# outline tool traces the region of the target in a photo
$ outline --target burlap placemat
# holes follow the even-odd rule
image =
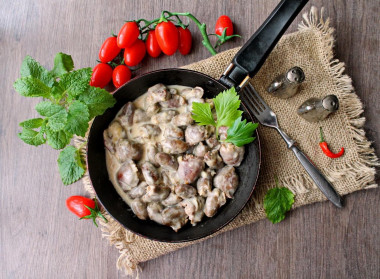
[[[251,82],[277,115],[281,126],[290,136],[298,142],[302,150],[309,156],[328,178],[341,195],[368,188],[377,187],[375,180],[375,167],[378,163],[377,158],[362,128],[365,120],[361,115],[363,111],[362,105],[352,86],[350,77],[344,74],[344,64],[333,58],[334,30],[329,27],[329,21],[319,17],[317,9],[313,7],[309,13],[304,15],[304,20],[299,26],[299,31],[283,37],[260,71]],[[252,198],[239,216],[215,235],[266,218],[262,205],[263,197],[268,189],[275,186],[274,179],[275,174],[279,179],[281,184],[289,188],[295,195],[294,208],[327,199],[313,183],[291,151],[287,150],[286,145],[275,130],[263,127],[259,127],[262,147],[262,164],[258,182]],[[206,239],[179,244],[162,243],[145,239],[130,232],[105,213],[109,222],[105,223],[100,220],[102,233],[121,253],[116,266],[125,270],[128,275],[138,270],[138,264]],[[288,101],[271,97],[266,93],[265,89],[275,76],[294,66],[299,66],[305,71],[306,79],[302,86],[302,91]],[[338,96],[340,103],[339,111],[324,121],[314,124],[306,122],[296,114],[296,109],[302,102],[311,97],[322,97],[333,93]],[[183,67],[205,73],[215,78],[219,77],[239,49],[235,48],[205,60]],[[332,149],[337,151],[343,145],[347,151],[343,157],[333,160],[322,154],[319,144],[319,126],[322,126]],[[87,190],[91,195],[95,195],[87,174],[82,180]],[[76,138],[76,143],[82,141]]]

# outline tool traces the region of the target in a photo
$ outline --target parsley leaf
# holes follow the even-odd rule
[[[85,168],[80,156],[79,150],[72,146],[68,146],[63,150],[61,151],[57,161],[58,163],[60,175],[62,180],[65,185],[71,184],[81,178],[85,171]]]
[[[211,111],[211,107],[209,103],[201,103],[193,102],[192,105],[192,118],[200,125],[209,125],[216,126],[216,124],[213,116]]]
[[[31,57],[30,56],[26,56],[22,63],[20,73],[21,77],[28,77],[30,76],[39,80],[47,86],[52,87],[54,83],[54,78],[48,70],[47,70]]]
[[[24,77],[17,79],[13,85],[15,90],[21,95],[27,97],[41,97],[48,98],[50,95],[51,89],[40,80],[31,76],[27,76],[29,77]]]
[[[66,73],[71,71],[74,67],[74,63],[71,56],[63,53],[57,53],[54,59],[54,67],[51,72],[53,75],[58,77],[61,76]]]
[[[86,105],[79,101],[75,101],[69,106],[68,113],[67,122],[65,126],[65,130],[73,134],[75,134],[81,136],[85,136],[85,134],[89,126],[88,121],[89,123],[89,111]]]
[[[281,221],[285,218],[285,213],[290,210],[294,202],[294,195],[288,188],[284,187],[276,187],[276,188],[269,189],[264,198],[264,207],[267,217],[273,224],[277,223]],[[279,185],[278,184],[277,179],[275,184]]]
[[[254,123],[250,122],[248,124],[246,120],[242,120],[241,116],[235,120],[235,121],[232,127],[230,127],[227,131],[227,137],[225,141],[228,142],[232,143],[237,146],[239,147],[254,141],[255,137],[252,137],[254,130],[258,127],[258,123]]]
[[[217,127],[226,126],[231,127],[236,119],[242,115],[242,111],[239,110],[240,105],[240,101],[238,95],[233,87],[227,90],[226,90],[219,94],[213,99],[214,101],[217,118]]]
[[[56,104],[51,103],[53,102],[47,101],[43,101],[36,105],[36,109],[40,114],[40,115],[48,117],[48,126],[54,131],[58,131],[64,128],[67,121],[67,112],[65,108],[60,105]]]
[[[21,127],[29,129],[32,129],[41,127],[44,121],[42,118],[32,118],[34,119],[29,119],[18,124],[21,126]]]
[[[91,119],[96,116],[99,115],[103,114],[107,108],[111,107],[117,102],[114,98],[110,93],[103,89],[95,87],[90,87],[87,91],[77,97],[82,102],[87,105]]]
[[[46,135],[48,144],[55,149],[61,149],[63,148],[70,143],[70,141],[73,135],[64,131],[65,130],[55,131],[51,130],[53,129],[47,128],[46,131]]]
[[[34,130],[26,128],[23,128],[22,132],[20,133],[18,133],[18,137],[26,143],[30,145],[32,145],[37,146],[45,143],[46,141],[43,131],[38,132]]]
[[[76,97],[89,89],[90,85],[89,84],[91,78],[92,70],[91,68],[85,68],[77,70],[62,75],[59,85],[62,89],[63,88],[70,97]]]

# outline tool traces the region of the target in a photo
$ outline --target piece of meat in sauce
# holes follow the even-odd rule
[[[199,144],[195,146],[193,150],[193,154],[198,157],[203,158],[205,155],[209,150],[208,146],[204,145],[201,141]]]
[[[179,127],[172,125],[171,126],[170,124],[165,126],[164,132],[163,134],[164,138],[170,138],[179,139],[183,140],[184,138],[184,134],[183,130]]]
[[[160,186],[150,185],[146,187],[146,194],[142,197],[142,201],[149,203],[150,202],[159,202],[164,200],[169,196],[170,192],[170,188],[163,186],[165,187]]]
[[[140,219],[145,220],[148,218],[147,204],[140,200],[141,199],[137,199],[139,198],[135,199],[131,202],[130,206],[135,215]]]
[[[227,198],[232,198],[234,193],[237,189],[239,180],[234,167],[230,166],[225,166],[224,168],[220,169],[216,175],[213,180],[213,183],[214,187],[221,189],[225,194]]]
[[[151,122],[156,125],[164,123],[167,123],[171,121],[174,116],[178,114],[176,111],[172,110],[166,110],[161,112],[160,112],[156,114],[151,117]]]
[[[219,152],[225,164],[232,166],[240,166],[240,165],[244,158],[245,149],[244,146],[240,147],[237,146],[231,143],[222,143]]]
[[[188,144],[185,142],[179,139],[173,139],[169,138],[164,140],[163,140],[161,144],[162,147],[164,152],[170,154],[180,154],[186,152],[188,148]]]
[[[208,195],[212,190],[212,178],[209,172],[203,171],[202,172],[200,177],[197,181],[197,191],[199,195],[203,197],[207,197]]]
[[[203,88],[199,87],[196,87],[192,88],[187,88],[182,90],[179,94],[185,98],[187,100],[189,100],[193,98],[197,98],[199,99],[203,97],[204,92]]]
[[[149,117],[145,111],[141,109],[136,109],[134,113],[133,119],[133,123],[137,123],[149,121],[150,118]]]
[[[148,139],[154,137],[158,137],[156,136],[160,135],[161,131],[160,127],[156,125],[150,124],[143,124],[143,125],[139,127],[139,134],[142,138],[146,138]]]
[[[182,201],[182,198],[177,195],[176,194],[172,192],[173,193],[170,193],[168,197],[164,200],[163,199],[162,203],[164,206],[169,206],[177,204]]]
[[[147,108],[159,102],[165,101],[169,99],[171,94],[168,91],[168,90],[165,85],[161,84],[156,84],[148,89],[148,94],[145,99],[145,108]]]
[[[206,140],[206,144],[207,144],[209,148],[218,150],[220,147],[220,143],[214,134],[213,136],[212,136],[207,139]]]
[[[174,191],[175,189],[175,194],[182,198],[182,199],[186,199],[194,196],[197,194],[197,190],[192,186],[187,184],[179,184],[175,186]]]
[[[191,115],[191,112],[184,112],[186,113],[181,113],[175,116],[171,121],[171,122],[173,125],[181,127],[186,126],[192,125],[194,122],[194,121]]]
[[[209,151],[205,154],[204,159],[205,163],[212,169],[219,169],[223,167],[224,165],[222,158],[219,155],[218,150],[211,150],[213,151]]]
[[[155,167],[159,167],[155,159],[155,155],[158,153],[158,149],[156,143],[154,143],[148,142],[146,145],[146,149],[145,151],[147,160],[152,163]]]
[[[184,208],[186,214],[187,214],[192,225],[196,225],[196,223],[200,222],[202,219],[204,215],[205,198],[204,198],[200,196],[196,196],[182,201],[181,204]]]
[[[155,155],[155,160],[159,166],[170,171],[176,171],[178,168],[178,164],[177,159],[173,156],[163,152],[160,152]]]
[[[140,184],[133,188],[127,193],[129,197],[133,199],[140,198],[144,195],[145,195],[146,191],[146,187],[148,186],[146,182],[144,181],[140,183]]]
[[[163,224],[162,214],[161,213],[164,208],[164,207],[161,203],[153,202],[148,204],[147,209],[148,215],[150,219],[160,224]]]
[[[178,205],[174,205],[166,208],[162,211],[162,220],[164,225],[170,226],[173,230],[177,232],[180,228],[184,226],[187,222],[188,221],[187,216],[182,206]]]
[[[135,109],[135,107],[133,103],[132,102],[128,102],[128,103],[124,105],[122,109],[120,115],[119,113],[118,119],[123,126],[129,126],[133,124],[133,120]]]
[[[222,127],[219,127],[218,131],[220,140],[223,141],[227,139],[227,135],[228,127],[224,126],[220,126]]]
[[[145,180],[148,185],[156,185],[160,184],[160,176],[159,172],[153,165],[153,164],[147,161],[141,165],[141,171]]]
[[[140,160],[142,156],[142,148],[140,144],[124,139],[123,140],[119,140],[115,145],[115,155],[118,160],[122,163],[126,161],[127,160]]]
[[[181,96],[176,94],[174,95],[172,95],[172,96],[169,100],[165,101],[159,103],[162,108],[167,109],[177,108],[181,107],[186,104],[186,100]]]
[[[226,197],[224,193],[224,192],[217,188],[214,188],[211,193],[210,192],[206,200],[204,208],[204,212],[207,217],[213,217],[216,213],[218,209],[226,203]]]
[[[180,181],[185,184],[190,184],[196,181],[196,180],[199,176],[205,165],[202,159],[198,158],[193,155],[186,154],[179,163],[177,174]]]
[[[205,126],[193,125],[189,126],[188,126],[185,131],[185,138],[187,143],[191,145],[193,145],[197,144],[202,141],[206,139],[206,130]]]
[[[117,180],[121,187],[124,191],[128,191],[137,186],[139,182],[138,171],[138,169],[134,162],[130,160],[127,160],[129,161],[124,162],[121,166],[117,172],[116,176]]]

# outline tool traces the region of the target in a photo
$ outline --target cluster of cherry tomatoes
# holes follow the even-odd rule
[[[133,67],[139,64],[147,54],[155,58],[159,56],[162,52],[167,55],[172,55],[178,50],[182,55],[186,55],[190,52],[192,45],[192,35],[190,31],[187,27],[176,26],[172,21],[167,20],[158,23],[153,30],[148,30],[144,40],[142,40],[142,34],[138,23],[135,21],[126,22],[120,30],[117,36],[111,36],[104,41],[99,52],[99,63],[93,69],[90,85],[103,88],[109,84],[111,80],[117,89],[132,78],[132,73],[129,67]],[[233,33],[233,27],[232,22],[228,16],[223,15],[218,20],[215,27],[215,33],[219,36],[231,36]]]

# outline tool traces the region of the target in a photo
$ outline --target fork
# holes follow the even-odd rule
[[[241,100],[246,107],[256,118],[262,125],[276,129],[287,144],[288,149],[292,150],[297,158],[305,169],[314,182],[326,197],[337,207],[343,208],[342,199],[333,187],[307,156],[297,147],[296,142],[281,130],[278,123],[276,115],[267,104],[259,95],[251,84],[249,82],[240,92]]]

